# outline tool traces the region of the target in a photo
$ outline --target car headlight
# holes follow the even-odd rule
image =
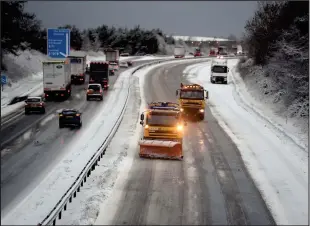
[[[177,131],[182,131],[183,130],[183,126],[182,125],[178,125],[177,127]]]
[[[204,109],[202,109],[198,110],[202,113],[204,112]]]

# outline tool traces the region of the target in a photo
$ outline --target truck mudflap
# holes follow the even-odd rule
[[[157,140],[140,140],[139,143],[140,147],[139,156],[143,158],[162,159],[178,160],[182,160],[183,158],[182,142],[171,141]]]

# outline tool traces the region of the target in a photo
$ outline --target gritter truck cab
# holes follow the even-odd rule
[[[89,84],[94,84],[92,83],[101,84],[104,90],[108,90],[109,84],[109,71],[110,73],[109,67],[109,63],[105,61],[94,61],[90,62],[89,80]]]
[[[71,68],[70,61],[67,59],[63,60],[61,60],[49,61],[43,62],[43,85],[45,98],[47,101],[50,100],[57,98],[57,97],[66,99],[70,97],[71,95]]]
[[[229,69],[227,65],[227,60],[221,60],[223,61],[216,60],[218,61],[213,61],[211,67],[211,74],[210,79],[211,83],[222,82],[220,83],[227,84],[228,82],[228,75]]]
[[[205,104],[205,99],[208,99],[208,91],[204,90],[205,89],[201,86],[197,84],[183,85],[181,82],[180,89],[176,90],[176,97],[177,95],[179,100],[180,110],[184,116],[192,116],[196,117],[198,116],[200,120],[204,120]]]
[[[143,127],[143,138],[139,141],[140,149],[139,156],[149,158],[170,159],[174,159],[179,160],[183,159],[183,155],[182,144],[184,128],[186,124],[183,119],[178,104],[170,102],[153,102],[149,104],[148,109],[141,114],[140,119],[140,123]]]

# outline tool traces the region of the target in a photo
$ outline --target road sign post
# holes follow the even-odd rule
[[[47,29],[47,53],[48,57],[53,58],[63,58],[67,57],[70,53],[70,29]]]
[[[4,85],[7,84],[7,79],[6,75],[2,74],[1,75],[1,87],[3,92],[4,88]]]

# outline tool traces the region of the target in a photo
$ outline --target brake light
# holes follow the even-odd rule
[[[90,90],[87,90],[87,93],[90,93]]]
[[[41,106],[43,106],[43,103],[40,103]]]
[[[148,129],[150,127],[147,125],[145,125],[145,129]]]
[[[100,93],[102,93],[102,90],[100,90]]]
[[[80,116],[80,114],[76,114],[76,116]]]

